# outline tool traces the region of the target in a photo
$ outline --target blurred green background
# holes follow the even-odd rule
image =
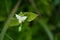
[[[14,10],[15,12],[13,13],[12,14],[11,13],[13,11],[13,9],[17,3],[18,1],[19,3],[19,0],[0,0],[0,34],[1,32],[0,36],[0,40],[60,40],[60,0],[20,0],[19,6],[19,7],[16,8],[17,9],[16,12],[15,9]],[[15,15],[16,14],[14,13],[19,14],[19,12],[24,12],[22,13],[27,12],[32,12],[38,15],[35,19],[29,22],[25,21],[25,23],[24,21],[22,25],[22,29],[19,33],[18,28],[20,24],[17,22],[16,21],[15,19],[14,21],[15,16]],[[8,22],[6,24],[6,22],[8,19],[9,18],[11,17],[11,18],[13,18],[14,19],[9,21],[12,21],[12,23]],[[4,31],[4,26],[7,30]],[[12,17],[11,16],[13,16],[11,15],[14,14],[14,16]],[[6,27],[7,25],[8,27],[9,28]]]

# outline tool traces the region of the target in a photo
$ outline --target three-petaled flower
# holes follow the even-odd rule
[[[24,22],[27,18],[27,16],[22,16],[15,14],[17,19],[18,19],[19,23],[20,23]]]
[[[18,19],[19,23],[21,23],[20,27],[18,29],[19,33],[21,30],[22,26],[22,22],[24,22],[27,18],[27,16],[22,16],[15,14],[16,18]]]

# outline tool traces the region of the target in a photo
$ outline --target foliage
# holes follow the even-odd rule
[[[13,17],[11,18],[10,22],[9,22],[6,24],[8,27],[6,31],[4,37],[2,40],[60,40],[60,0],[22,0],[21,4],[19,5],[18,10],[15,11],[17,12],[15,12]],[[10,14],[11,14],[12,9],[14,8],[16,4],[19,0],[0,0],[0,33],[2,33],[2,29],[3,29],[5,25],[4,25],[8,19]],[[15,14],[17,14],[23,16],[27,16],[28,17],[27,20],[25,20],[22,24],[22,28],[20,32],[18,30],[21,24],[19,24],[18,20],[16,18]],[[4,33],[2,34],[0,34],[0,39],[1,39],[1,35],[3,35]],[[21,12],[24,14],[19,13]]]

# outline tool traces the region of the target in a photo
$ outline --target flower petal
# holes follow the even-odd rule
[[[16,14],[16,18],[18,19],[19,23],[21,23],[25,21],[27,17],[28,16],[20,16]]]

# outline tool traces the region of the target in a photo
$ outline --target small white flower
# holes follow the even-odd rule
[[[16,14],[16,18],[18,19],[19,23],[20,23],[24,22],[27,18],[27,16],[20,16]]]

